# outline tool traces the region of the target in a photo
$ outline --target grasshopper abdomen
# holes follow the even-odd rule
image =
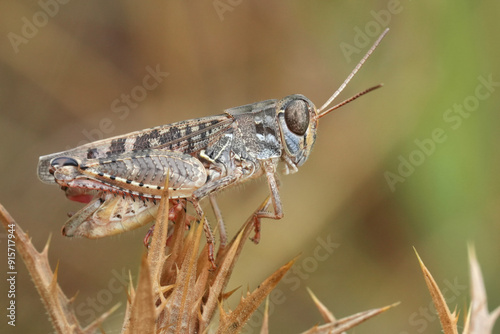
[[[74,188],[81,188],[116,193],[122,195],[128,195],[133,197],[159,199],[163,193],[167,175],[170,177],[168,181],[170,192],[169,198],[188,198],[194,190],[199,188],[205,184],[207,177],[206,169],[200,161],[187,154],[173,151],[148,150],[143,152],[137,152],[133,154],[121,155],[114,158],[85,160],[79,162],[75,159],[64,157],[59,157],[52,162],[53,174],[56,182],[63,186]],[[62,160],[73,162],[65,165],[55,164]]]

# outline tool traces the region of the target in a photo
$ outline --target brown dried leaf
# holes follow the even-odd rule
[[[125,314],[124,319],[124,321],[122,325],[122,329],[121,333],[124,333],[127,329],[129,327],[130,321],[129,322],[130,317],[131,307],[132,303],[135,298],[135,290],[133,286],[133,281],[130,270],[129,272],[129,287],[127,293],[127,301]]]
[[[264,299],[270,293],[283,277],[293,264],[295,262],[296,258],[295,258],[280,268],[269,277],[256,289],[251,293],[247,293],[247,297],[242,299],[235,309],[235,310],[229,313],[226,313],[221,309],[219,326],[216,333],[237,333],[242,330],[243,326]]]
[[[440,290],[437,284],[429,271],[425,266],[418,254],[416,250],[415,251],[423,273],[428,289],[429,290],[438,314],[443,330],[444,334],[458,334],[457,327],[457,321],[458,319],[455,312],[451,313],[446,303],[445,299]]]
[[[129,315],[125,320],[123,334],[144,333],[154,333],[156,328],[156,315],[154,303],[154,298],[151,274],[146,256],[143,256],[141,263],[140,275],[137,288],[130,308]]]
[[[215,312],[218,301],[232,272],[232,268],[234,267],[236,253],[239,247],[239,245],[243,234],[241,230],[237,237],[229,246],[229,251],[224,254],[224,258],[221,264],[217,268],[216,276],[214,281],[209,288],[209,294],[202,313],[202,322],[206,325],[208,325],[213,316]],[[203,326],[201,329],[204,330]]]
[[[231,242],[224,247],[219,248],[216,259],[217,267],[215,272],[211,272],[209,276],[208,287],[205,297],[207,301],[204,306],[203,311],[203,317],[200,324],[200,330],[203,330],[207,328],[215,312],[215,308],[219,300],[223,300],[229,297],[237,288],[227,293],[224,292],[243,247],[253,229],[254,215],[253,213],[242,226]],[[260,211],[265,206],[261,205],[256,211]]]
[[[315,326],[305,333],[316,333],[345,334],[345,330],[350,329],[367,320],[372,317],[381,313],[399,304],[398,303],[388,306],[382,308],[374,309],[363,312],[338,320],[334,316],[326,307],[312,292],[309,288],[307,289],[323,318],[327,324],[319,326]]]
[[[189,333],[195,330],[189,327],[193,311],[196,317],[198,312],[196,309],[197,302],[202,296],[194,296],[196,277],[196,272],[199,244],[203,230],[201,223],[190,230],[186,239],[184,260],[179,270],[173,291],[168,299],[158,324],[158,333]]]
[[[99,328],[106,317],[118,307],[117,305],[104,314],[84,329],[82,329],[73,311],[71,301],[65,295],[57,282],[57,268],[54,274],[51,269],[48,258],[48,242],[40,254],[32,244],[29,238],[1,204],[0,206],[0,219],[5,229],[9,231],[9,225],[13,227],[17,250],[21,256],[30,274],[56,332],[59,333],[93,333]]]
[[[266,302],[265,307],[263,321],[261,329],[260,334],[269,334],[269,311],[269,296],[266,297]]]
[[[181,263],[184,256],[185,231],[184,226],[185,212],[180,212],[177,219],[172,236],[170,237],[169,244],[167,248],[168,256],[163,264],[163,268],[161,276],[161,286],[171,285],[175,283],[177,267],[177,264]]]
[[[164,263],[166,259],[165,248],[168,236],[168,216],[169,210],[168,187],[168,181],[165,185],[164,189],[166,189],[162,195],[159,206],[151,243],[149,248],[147,257],[152,277],[152,283],[155,299],[159,298],[160,277]],[[168,180],[168,174],[166,179]]]
[[[235,243],[237,242],[238,244],[236,251],[234,255],[234,260],[230,269],[231,273],[237,260],[241,252],[253,229],[254,223],[254,214],[252,214],[243,225],[228,245],[219,249],[216,260],[217,268],[214,275],[210,278],[212,282],[217,276],[219,268],[219,264],[224,261],[227,254]],[[264,207],[262,204],[256,211],[260,211]],[[228,280],[226,280],[224,287],[225,288]]]
[[[465,324],[464,334],[488,334],[492,333],[495,322],[500,315],[500,306],[490,314],[488,310],[487,300],[487,296],[481,269],[476,256],[474,246],[469,246],[469,259],[470,269],[471,291],[471,303],[468,317]]]
[[[336,319],[332,313],[327,309],[325,305],[321,303],[321,302],[313,293],[308,287],[307,290],[309,293],[320,313],[326,323],[333,323],[337,320]]]
[[[225,300],[227,299],[232,295],[238,290],[242,287],[240,286],[238,287],[237,287],[232,290],[231,291],[222,293],[221,296],[220,300]]]
[[[369,319],[379,314],[384,312],[393,307],[397,306],[400,303],[396,303],[391,305],[380,308],[373,309],[358,313],[354,315],[337,320],[331,323],[319,326],[316,326],[305,332],[302,334],[341,334],[345,331],[352,328]]]
[[[194,328],[199,327],[199,332],[203,332],[202,329],[208,326],[208,322],[207,324],[204,323],[201,312],[202,308],[202,304],[207,304],[203,297],[208,289],[208,286],[207,286],[211,268],[212,266],[206,254],[208,254],[208,248],[205,244],[205,246],[200,253],[197,268],[198,276],[196,280],[195,286],[194,293],[198,298],[195,308],[194,312],[196,309],[196,318],[194,315],[191,320],[190,328]]]

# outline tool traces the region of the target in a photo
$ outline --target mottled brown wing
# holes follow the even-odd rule
[[[108,159],[122,154],[153,149],[158,149],[181,152],[189,154],[196,152],[204,148],[218,140],[227,130],[233,122],[233,118],[227,114],[223,114],[201,118],[183,121],[134,132],[94,142],[77,147],[73,149],[40,157],[37,170],[39,179],[44,183],[55,184],[54,177],[49,173],[50,163],[54,158],[63,156],[73,158],[80,162],[90,159]]]

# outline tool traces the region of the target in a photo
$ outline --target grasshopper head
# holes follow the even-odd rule
[[[278,109],[277,116],[281,134],[282,143],[284,143],[284,149],[283,158],[288,164],[292,171],[296,171],[307,159],[315,142],[318,123],[320,118],[328,114],[332,111],[352,101],[365,94],[383,86],[380,84],[369,88],[338,104],[326,110],[325,110],[331,102],[330,100],[319,109],[305,96],[298,94],[291,95],[284,98],[278,102]]]
[[[58,157],[51,160],[50,164],[49,173],[54,176],[54,180],[58,183],[64,183],[72,180],[79,175],[78,168],[79,162],[73,158],[69,157]]]
[[[281,138],[284,148],[283,156],[288,165],[292,164],[291,170],[295,171],[306,161],[310,154],[316,139],[316,135],[319,119],[334,110],[348,103],[369,92],[382,86],[383,85],[379,84],[363,91],[344,101],[326,110],[330,102],[319,109],[305,96],[298,94],[291,95],[284,98],[278,102],[278,108],[277,117],[280,128]]]
[[[280,129],[281,137],[284,148],[284,154],[295,167],[301,166],[307,159],[311,151],[316,138],[316,132],[318,121],[316,107],[309,99],[304,96],[299,94],[295,94],[286,97],[278,102],[278,109],[277,116]]]
[[[354,69],[324,105],[317,109],[313,103],[303,95],[296,94],[288,96],[279,101],[277,115],[280,128],[282,142],[284,147],[283,158],[292,172],[296,171],[307,159],[311,151],[316,138],[316,133],[319,119],[342,106],[375,89],[382,87],[382,84],[371,87],[332,107],[328,108],[333,101],[344,88],[369,57],[389,30],[388,27],[379,37]]]

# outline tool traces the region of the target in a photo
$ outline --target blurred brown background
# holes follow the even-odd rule
[[[500,192],[498,140],[500,86],[483,81],[500,82],[498,36],[500,3],[492,1],[235,1],[73,1],[63,4],[54,0],[30,1],[0,1],[0,185],[0,201],[32,237],[39,250],[52,234],[50,257],[53,267],[59,261],[59,283],[69,296],[79,292],[74,307],[84,325],[119,301],[123,305],[105,324],[106,333],[117,333],[124,314],[125,291],[119,284],[131,270],[135,278],[143,248],[142,241],[146,228],[102,240],[68,239],[59,235],[67,213],[82,207],[65,199],[60,189],[39,183],[35,171],[38,157],[94,140],[167,123],[220,113],[226,108],[296,93],[307,95],[319,107],[334,92],[385,26],[391,27],[390,33],[338,100],[345,98],[382,81],[385,86],[321,120],[315,150],[297,175],[283,176],[281,192],[286,216],[280,221],[264,221],[260,245],[247,245],[228,289],[243,286],[226,305],[234,308],[241,293],[256,286],[275,269],[300,253],[294,272],[277,287],[281,291],[274,301],[270,321],[272,333],[298,333],[322,321],[305,289],[309,287],[339,317],[400,301],[402,305],[358,327],[355,333],[438,333],[440,323],[428,308],[431,302],[413,250],[414,245],[442,288],[448,288],[446,295],[452,310],[457,305],[463,314],[469,300],[467,242],[474,243],[484,272],[491,309],[500,304],[499,273]],[[38,296],[19,256],[17,260],[17,326],[6,330],[13,333],[46,333],[52,331]],[[219,202],[231,235],[267,194],[267,187],[261,180],[221,194]],[[148,69],[170,73],[145,95],[139,95]],[[6,269],[6,238],[2,233],[0,264]],[[259,315],[249,322],[248,333],[260,331]],[[121,95],[135,93],[128,107]],[[6,289],[2,288],[0,300],[6,301]]]

